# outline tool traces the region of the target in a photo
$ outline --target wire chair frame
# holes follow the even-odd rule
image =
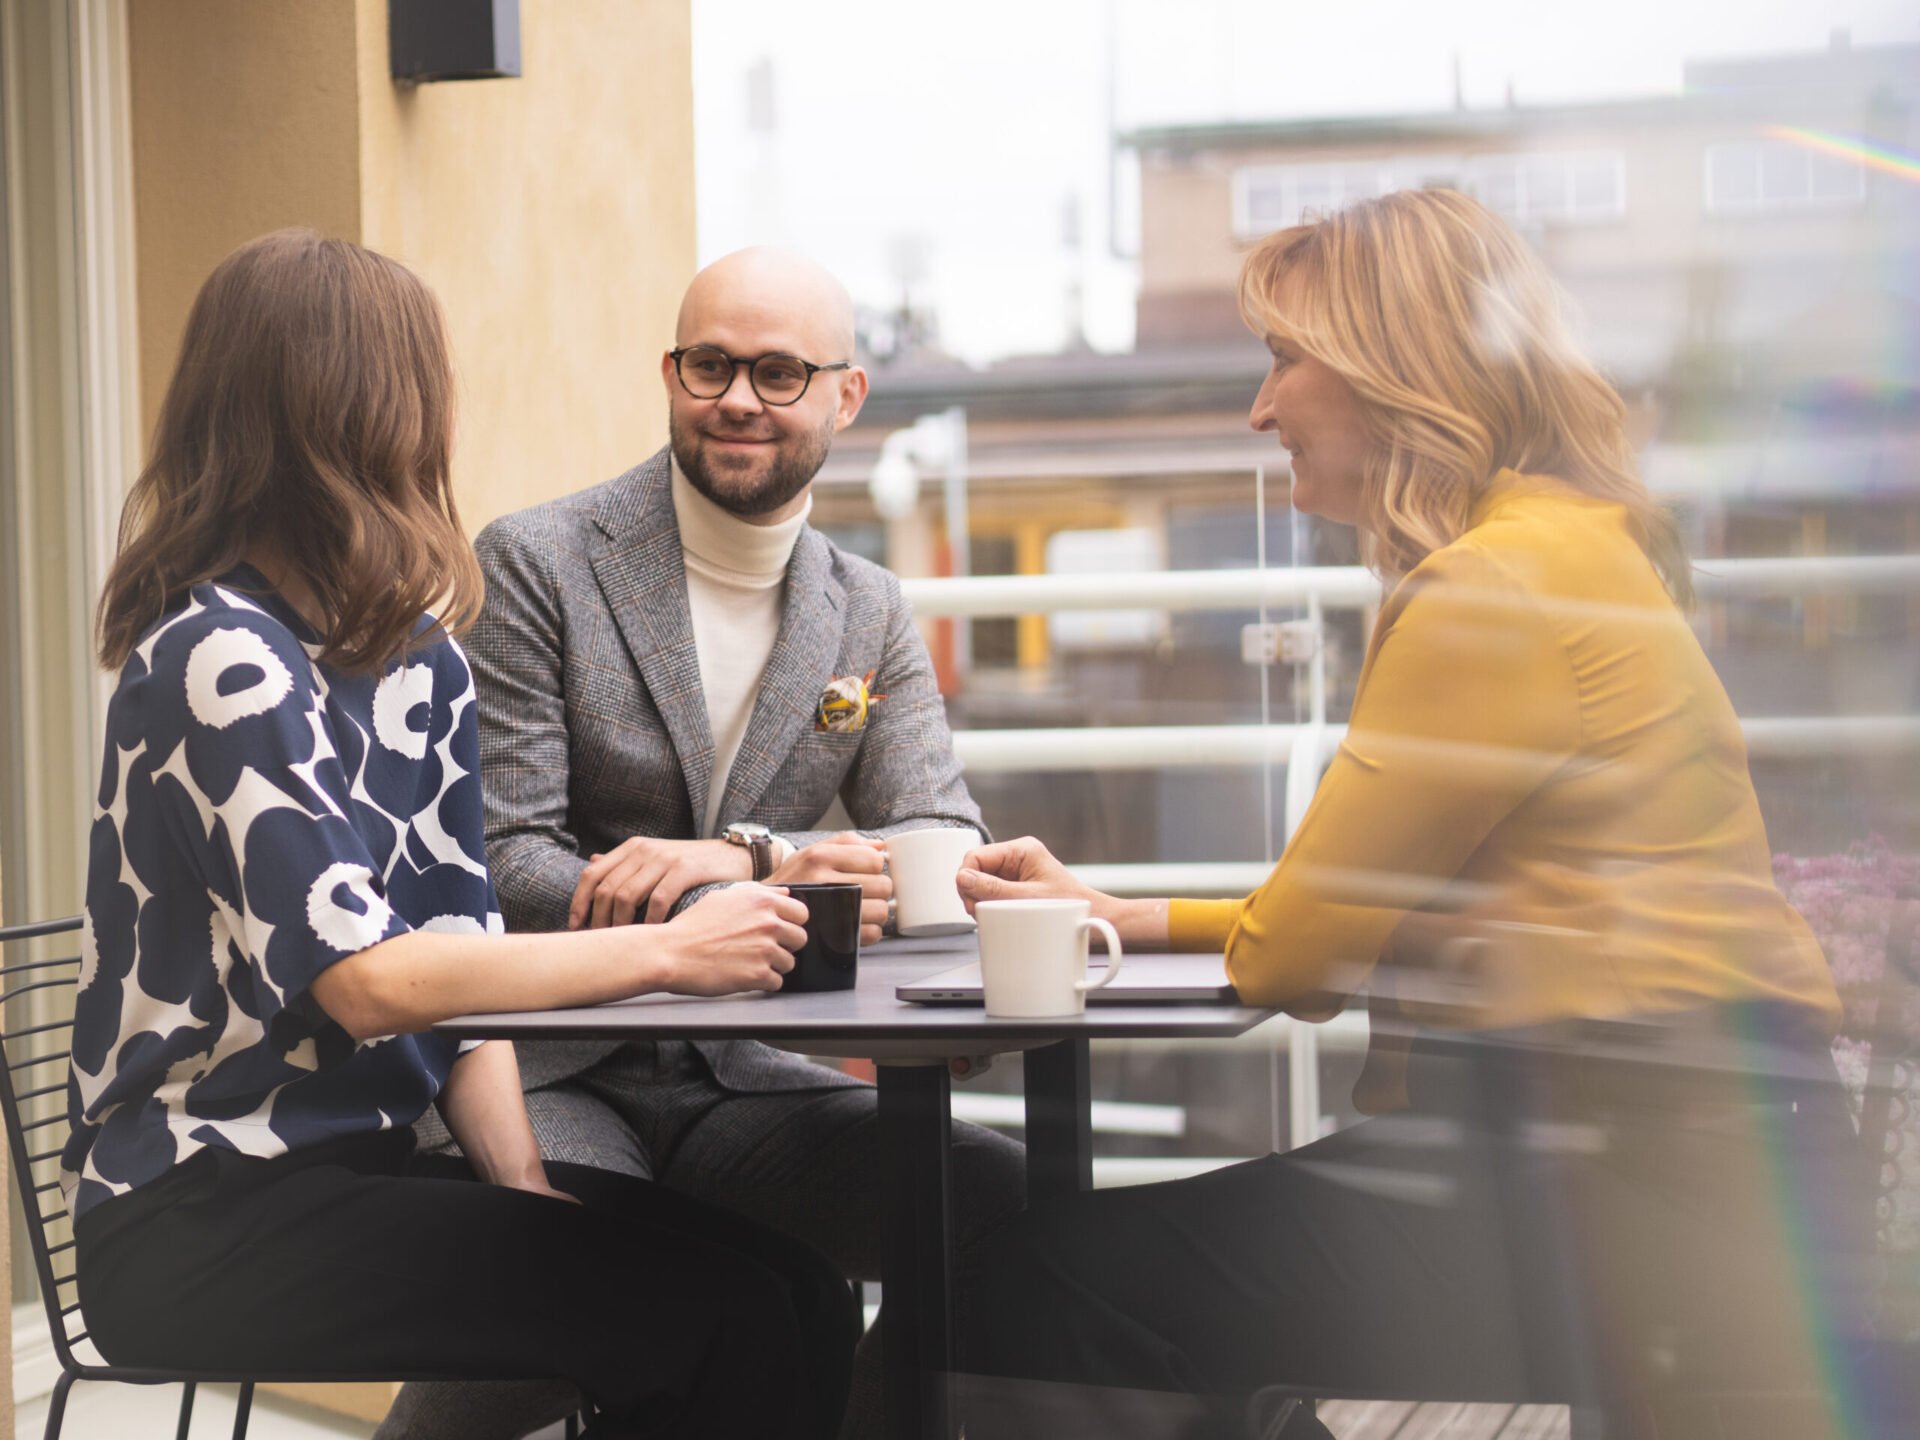
[[[198,1383],[232,1383],[240,1386],[232,1440],[245,1440],[256,1383],[342,1383],[473,1379],[440,1373],[352,1372],[293,1370],[265,1373],[214,1368],[186,1370],[127,1366],[81,1359],[74,1347],[88,1340],[77,1292],[78,1260],[75,1240],[49,1241],[48,1227],[70,1221],[56,1170],[70,1130],[65,1075],[36,1074],[31,1088],[18,1090],[16,1077],[71,1060],[71,1040],[43,1054],[22,1054],[35,1038],[70,1036],[73,1019],[42,1020],[14,1029],[12,1003],[32,993],[78,988],[83,960],[78,954],[0,966],[0,1104],[35,1273],[60,1373],[50,1398],[45,1440],[57,1440],[71,1387],[80,1380],[152,1385],[184,1385],[175,1440],[187,1440]],[[17,942],[79,933],[84,923],[76,916],[0,928],[0,961]],[[30,1117],[22,1105],[56,1098],[63,1098],[37,1107],[50,1113]],[[569,1440],[578,1435],[579,1416],[565,1420]]]

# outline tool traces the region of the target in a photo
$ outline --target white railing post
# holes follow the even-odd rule
[[[930,428],[943,427],[944,433],[935,448],[943,449],[943,506],[951,574],[962,581],[971,576],[971,542],[968,485],[968,434],[965,408],[953,405],[938,417],[921,422]],[[971,621],[965,617],[953,617],[953,662],[957,675],[963,676],[972,669]]]
[[[1290,844],[1310,805],[1325,763],[1327,730],[1324,616],[1318,595],[1309,598],[1306,630],[1310,651],[1296,668],[1305,668],[1309,686],[1309,717],[1307,723],[1297,728],[1287,764],[1286,789],[1286,842]],[[1317,1033],[1312,1025],[1288,1020],[1289,1111],[1289,1149],[1298,1148],[1320,1137],[1322,1114]]]

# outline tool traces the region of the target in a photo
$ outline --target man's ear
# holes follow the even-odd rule
[[[662,353],[661,370],[663,384],[667,391],[670,401],[676,384],[676,365],[671,350]]]
[[[846,373],[843,379],[835,420],[835,433],[842,431],[853,423],[863,406],[869,390],[869,379],[864,367],[856,365]]]

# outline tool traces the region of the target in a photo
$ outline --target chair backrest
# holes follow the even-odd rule
[[[87,1338],[78,1301],[71,1225],[59,1183],[59,1158],[70,1134],[67,1075],[73,1025],[70,1004],[58,1006],[62,1018],[39,1018],[49,1007],[20,1003],[31,994],[54,996],[78,988],[81,958],[75,954],[0,964],[0,1100],[29,1243],[55,1350],[64,1369],[75,1368],[72,1346]],[[77,935],[83,925],[79,916],[0,929],[0,961],[11,961],[17,944],[44,937]]]

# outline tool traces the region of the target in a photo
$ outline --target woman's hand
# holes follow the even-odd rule
[[[491,1178],[490,1183],[575,1204],[583,1204],[578,1197],[553,1187],[546,1176],[543,1165],[537,1163],[533,1171],[510,1179],[498,1177]]]
[[[436,1101],[446,1125],[477,1175],[486,1182],[580,1204],[577,1198],[551,1187],[526,1111],[513,1042],[495,1039],[468,1051],[456,1060]]]
[[[1162,944],[1167,940],[1167,900],[1122,900],[1083,884],[1033,836],[979,847],[965,856],[955,882],[970,914],[980,901],[1035,899],[1078,899],[1088,902],[1093,916],[1111,922],[1126,942]]]
[[[1060,898],[1084,899],[1094,904],[1097,915],[1100,902],[1112,899],[1083,884],[1034,837],[1023,838],[979,847],[966,855],[955,880],[970,913],[977,901],[994,900]]]
[[[794,954],[805,942],[806,907],[783,890],[757,884],[737,884],[708,894],[654,933],[669,941],[663,989],[671,993],[717,997],[743,991],[777,991],[794,963]]]

